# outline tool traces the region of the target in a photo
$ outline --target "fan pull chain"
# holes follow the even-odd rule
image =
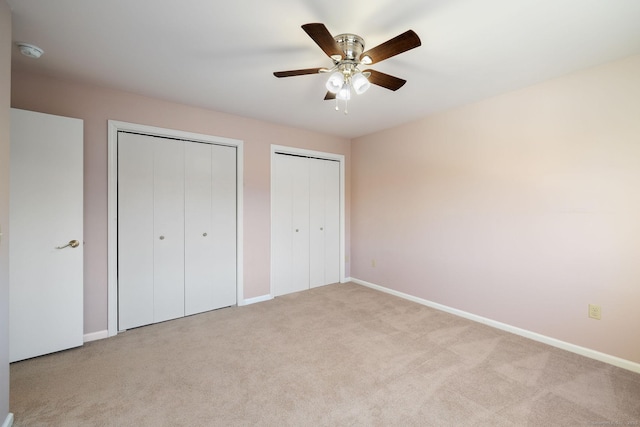
[[[347,115],[348,115],[348,101],[349,100],[345,99],[345,105],[344,114]]]
[[[338,111],[339,111],[339,102],[337,98],[336,99],[336,103],[335,110]]]

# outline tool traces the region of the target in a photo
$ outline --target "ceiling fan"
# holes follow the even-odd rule
[[[310,23],[302,25],[303,29],[314,41],[332,60],[334,64],[332,68],[313,68],[273,72],[278,78],[321,73],[332,73],[325,85],[328,91],[324,99],[328,100],[335,99],[345,101],[345,114],[347,114],[346,102],[351,98],[352,91],[359,95],[363,93],[373,84],[395,91],[402,87],[407,81],[372,69],[360,70],[361,65],[371,65],[422,45],[420,39],[414,31],[409,30],[371,49],[364,51],[365,44],[363,38],[354,34],[341,34],[333,37],[323,23]],[[336,110],[340,109],[336,100]]]

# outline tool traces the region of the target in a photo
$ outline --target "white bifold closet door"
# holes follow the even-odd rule
[[[339,216],[340,184],[339,163],[335,161],[278,154],[274,157],[273,174],[272,239],[273,243],[272,264],[273,291],[276,296],[282,295],[332,283],[339,282]]]
[[[236,304],[236,148],[232,147],[190,142],[185,143],[185,316]]]
[[[154,232],[154,237],[148,247],[153,249],[153,292],[154,322],[160,322],[184,316],[184,262],[185,256],[184,233],[185,214],[184,203],[185,186],[184,173],[184,145],[168,139],[158,138],[153,143],[153,198],[153,215],[146,220],[153,218]]]
[[[154,231],[154,169],[153,140],[145,136],[120,133],[118,147],[118,312],[119,330],[154,323],[154,245],[157,238]]]
[[[339,177],[339,162],[309,158],[308,162],[309,168],[309,215],[310,227],[309,236],[310,240],[309,247],[310,266],[309,277],[311,288],[328,284],[339,282],[339,190],[340,186]]]
[[[232,147],[176,140],[158,137],[120,132],[118,138],[118,324],[120,330],[163,321],[236,304],[236,148]]]

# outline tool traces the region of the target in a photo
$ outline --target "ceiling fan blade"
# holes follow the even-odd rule
[[[361,54],[360,59],[362,63],[367,65],[376,63],[412,49],[421,46],[421,41],[417,34],[412,30],[408,30],[408,31],[389,40]]]
[[[344,53],[324,24],[320,23],[310,23],[301,26],[303,29],[314,41],[328,56],[337,61],[343,58]]]
[[[336,98],[336,94],[335,94],[331,92],[327,91],[326,96],[325,94],[324,100],[332,100]]]
[[[363,73],[370,73],[368,79],[370,83],[386,88],[390,90],[395,91],[402,87],[406,82],[406,80],[374,70],[368,69],[370,70],[364,70]]]
[[[282,71],[274,72],[274,76],[278,77],[278,78],[312,74],[316,74],[320,72],[326,68],[311,68],[309,69],[303,69],[286,71]]]

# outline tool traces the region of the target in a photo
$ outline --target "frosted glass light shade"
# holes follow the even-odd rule
[[[351,96],[351,92],[350,87],[346,82],[339,91],[336,96],[337,99],[342,100],[349,100]]]
[[[367,90],[368,90],[371,85],[367,78],[363,75],[363,74],[359,73],[352,77],[352,81],[351,82],[355,92],[359,95],[363,93]]]
[[[332,73],[326,83],[326,87],[329,92],[336,94],[341,90],[344,84],[344,75],[339,71],[335,71],[337,72]]]

